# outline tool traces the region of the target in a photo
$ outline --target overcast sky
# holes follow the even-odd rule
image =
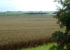
[[[57,10],[56,3],[55,4],[54,0],[0,0],[0,11],[56,11]]]

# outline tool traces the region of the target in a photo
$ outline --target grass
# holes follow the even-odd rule
[[[21,13],[9,12],[3,12],[5,13],[0,13],[0,16],[20,16],[24,14],[25,13]]]
[[[50,48],[54,45],[58,45],[56,43],[52,43],[52,45],[50,42],[49,44],[45,45],[47,44],[44,45],[33,48],[25,48],[27,49],[23,48],[20,50],[50,50]]]
[[[57,44],[55,43],[44,44],[45,45],[38,46],[33,48],[22,48],[20,50],[50,50],[50,48],[52,48],[52,50],[54,50],[52,47],[54,46],[57,46]],[[66,46],[64,47],[64,50],[67,50]],[[56,49],[55,49],[56,50]]]

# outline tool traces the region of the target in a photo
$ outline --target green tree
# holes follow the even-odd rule
[[[58,10],[58,12],[55,17],[58,19],[58,24],[59,24],[61,28],[65,27],[65,32],[59,31],[54,32],[52,36],[52,37],[56,39],[57,44],[58,45],[53,48],[57,47],[56,48],[56,49],[51,48],[54,50],[66,50],[64,49],[69,50],[70,50],[70,0],[54,0],[57,2],[61,4],[62,6],[62,8]]]

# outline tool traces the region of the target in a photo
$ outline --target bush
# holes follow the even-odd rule
[[[52,34],[52,37],[56,39],[56,42],[58,45],[54,47],[54,48],[57,48],[52,50],[65,50],[66,49],[66,50],[70,50],[70,0],[65,0],[63,1],[63,0],[59,0],[60,3],[64,7],[58,11],[58,13],[56,14],[56,18],[58,19],[58,22],[60,26],[63,26],[66,27],[65,29],[66,29],[65,32],[62,32],[62,31],[57,31]],[[53,47],[52,48],[53,48]]]

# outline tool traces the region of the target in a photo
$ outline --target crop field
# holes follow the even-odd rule
[[[34,41],[45,40],[49,37],[50,37],[53,32],[57,30],[61,30],[60,29],[58,24],[56,24],[57,19],[54,18],[50,15],[46,14],[40,15],[42,14],[33,15],[23,14],[25,15],[17,16],[0,16],[0,46],[8,45],[8,44],[12,45],[15,44],[16,45],[17,43],[17,46],[29,41],[33,41],[31,43]]]

